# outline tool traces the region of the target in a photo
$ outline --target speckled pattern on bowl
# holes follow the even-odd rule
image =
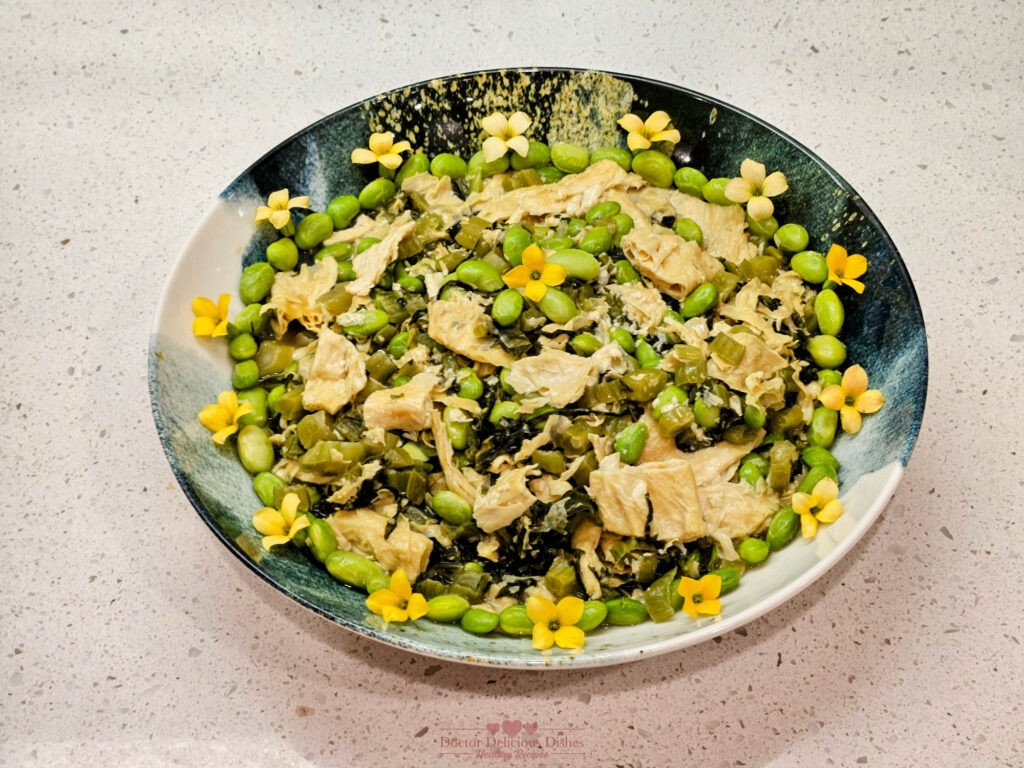
[[[341,110],[308,127],[269,152],[225,189],[176,260],[162,295],[150,342],[149,375],[153,414],[165,452],[186,496],[222,543],[257,574],[304,605],[349,629],[401,648],[450,660],[526,668],[584,667],[619,663],[687,647],[741,626],[800,592],[847,553],[875,520],[895,489],[918,435],[927,392],[927,349],[922,315],[912,283],[893,242],[859,195],[822,160],[787,136],[754,117],[714,99],[679,87],[632,76],[564,69],[527,69],[482,72],[436,79],[388,92]],[[522,110],[535,117],[530,136],[551,141],[571,141],[587,146],[624,145],[624,135],[615,122],[623,113],[667,110],[682,135],[673,159],[701,168],[710,176],[734,176],[745,156],[786,172],[791,188],[775,205],[781,222],[791,214],[811,232],[811,247],[823,251],[833,241],[866,255],[870,264],[864,296],[845,295],[847,318],[843,334],[851,360],[863,364],[888,401],[880,413],[867,419],[857,438],[841,437],[835,447],[846,514],[811,541],[799,539],[744,578],[739,589],[724,598],[722,616],[694,622],[681,613],[667,623],[603,629],[590,635],[582,653],[534,651],[528,639],[472,636],[459,628],[422,622],[385,628],[365,609],[365,595],[336,582],[304,552],[286,546],[264,553],[250,521],[259,504],[248,476],[229,447],[217,448],[195,414],[230,385],[231,365],[222,343],[191,336],[191,299],[231,292],[233,314],[242,308],[236,288],[242,267],[262,258],[270,233],[253,225],[254,210],[272,191],[283,187],[310,196],[312,207],[322,210],[333,196],[357,191],[367,179],[348,159],[352,148],[364,146],[370,130],[391,130],[431,154],[450,149],[467,157],[479,147],[479,119],[494,110]]]

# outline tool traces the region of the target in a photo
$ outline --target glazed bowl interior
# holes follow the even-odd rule
[[[794,596],[845,555],[874,521],[898,484],[918,434],[927,390],[927,352],[922,315],[909,275],[891,239],[859,195],[823,161],[786,135],[754,117],[714,99],[682,88],[636,77],[580,70],[528,69],[484,72],[436,79],[375,96],[330,115],[268,152],[224,189],[177,258],[164,289],[151,337],[149,371],[152,409],[164,450],[185,494],[210,529],[252,571],[295,600],[350,630],[411,651],[451,660],[527,668],[581,667],[613,664],[687,647],[738,627]],[[831,241],[868,256],[868,291],[847,301],[844,334],[850,360],[862,363],[887,398],[886,407],[867,421],[857,438],[839,437],[833,451],[841,463],[840,481],[846,514],[812,540],[799,539],[745,576],[739,588],[724,598],[722,616],[695,621],[680,613],[667,622],[603,629],[589,636],[583,653],[538,653],[527,639],[471,635],[454,626],[422,622],[384,627],[365,609],[365,594],[335,582],[321,566],[297,548],[279,547],[264,553],[250,521],[259,504],[249,477],[229,448],[218,449],[195,415],[230,385],[232,364],[222,347],[191,336],[192,298],[232,293],[232,314],[242,308],[236,292],[242,267],[262,258],[271,236],[253,223],[255,208],[280,187],[311,196],[311,207],[322,211],[334,196],[356,192],[368,178],[348,160],[351,150],[365,145],[369,132],[389,130],[432,155],[447,150],[468,157],[480,147],[479,119],[491,112],[522,110],[534,119],[530,137],[588,146],[625,146],[617,119],[628,111],[644,115],[659,109],[667,111],[683,136],[672,155],[677,163],[702,168],[708,176],[736,176],[742,159],[752,157],[787,174],[790,189],[776,204],[779,221],[800,221],[811,234],[811,248],[824,252]]]

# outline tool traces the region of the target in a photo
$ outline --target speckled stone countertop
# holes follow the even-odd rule
[[[446,738],[482,735],[488,722],[535,723],[576,743],[572,766],[1022,766],[1024,481],[1019,390],[1024,377],[1022,180],[1024,11],[1015,3],[821,4],[716,2],[699,9],[673,3],[430,3],[414,14],[398,2],[255,4],[250,2],[125,4],[13,1],[0,28],[0,180],[4,293],[0,314],[5,384],[0,392],[0,458],[8,492],[3,514],[0,649],[0,766],[299,766],[468,765],[479,760],[441,756]],[[878,523],[841,564],[791,602],[732,634],[675,654],[606,669],[550,674],[492,670],[438,662],[377,645],[318,618],[255,578],[216,541],[179,491],[156,437],[146,385],[146,348],[156,301],[175,254],[219,191],[264,151],[320,116],[386,88],[456,71],[525,64],[597,67],[676,82],[749,110],[805,143],[835,167],[871,204],[898,245],[917,285],[929,331],[931,366],[928,411],[907,475]],[[542,759],[491,757],[484,764],[547,765]]]

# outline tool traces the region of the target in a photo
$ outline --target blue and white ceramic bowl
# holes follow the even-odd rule
[[[739,627],[796,595],[842,558],[874,522],[900,480],[918,434],[925,403],[928,371],[925,327],[912,282],[892,240],[860,196],[822,160],[777,129],[720,101],[676,86],[635,77],[576,70],[528,69],[484,72],[432,80],[379,95],[328,116],[273,149],[228,186],[199,225],[174,264],[161,299],[150,343],[149,378],[153,413],[164,450],[188,500],[226,547],[256,574],[307,607],[353,631],[408,650],[450,660],[524,668],[582,667],[614,664],[684,648]],[[231,363],[222,344],[192,337],[192,298],[232,293],[232,315],[243,308],[236,291],[241,268],[263,257],[268,234],[253,223],[255,209],[277,188],[310,195],[312,207],[322,211],[333,196],[358,190],[365,180],[348,159],[352,149],[364,145],[370,131],[391,130],[432,154],[449,149],[467,157],[479,147],[479,119],[495,110],[522,110],[534,117],[531,136],[592,147],[624,144],[616,119],[624,114],[666,110],[683,135],[674,158],[715,175],[734,175],[746,156],[786,172],[791,188],[777,203],[781,221],[793,210],[812,235],[811,246],[823,250],[833,240],[869,257],[868,291],[848,300],[844,337],[851,360],[863,364],[888,401],[855,438],[841,437],[835,447],[846,514],[812,540],[799,539],[745,576],[739,589],[725,597],[721,616],[696,622],[680,613],[670,622],[600,630],[589,636],[583,653],[536,652],[528,639],[470,635],[459,628],[422,621],[383,629],[365,608],[365,594],[340,584],[298,548],[282,547],[264,553],[250,521],[259,504],[249,477],[229,448],[217,448],[195,416],[230,384]]]

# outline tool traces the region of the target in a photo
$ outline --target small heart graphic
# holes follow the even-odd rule
[[[502,724],[502,729],[510,736],[514,737],[519,733],[523,726],[520,720],[512,721],[505,719]]]
[[[486,726],[487,731],[492,735],[496,734],[499,730],[501,726],[500,724],[495,722],[496,723],[488,723]]]
[[[538,727],[538,722],[533,722],[531,723],[527,723],[523,724],[523,728],[527,733],[532,735],[537,731]]]

